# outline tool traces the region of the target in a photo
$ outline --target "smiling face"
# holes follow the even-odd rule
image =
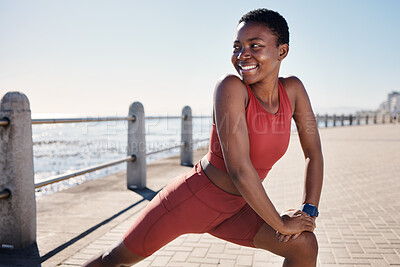
[[[266,26],[256,22],[243,22],[238,25],[233,46],[233,52],[231,60],[235,68],[246,84],[254,84],[270,78],[278,78],[280,63],[286,56],[288,51],[288,44],[277,45],[277,38],[270,29]]]

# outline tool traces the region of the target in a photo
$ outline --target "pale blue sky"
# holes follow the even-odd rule
[[[239,18],[249,10],[264,7],[278,11],[287,19],[290,29],[290,51],[281,68],[281,76],[296,75],[303,81],[309,94],[315,111],[319,112],[361,109],[375,109],[384,100],[389,92],[400,90],[398,78],[400,71],[400,0],[394,0],[344,0],[318,1],[314,0],[258,1],[254,0],[230,1],[187,1],[81,0],[25,0],[0,0],[0,97],[8,91],[17,90],[24,92],[30,99],[32,113],[78,113],[91,115],[96,114],[127,114],[129,103],[141,100],[147,114],[179,114],[183,105],[190,105],[196,114],[210,114],[212,107],[212,95],[215,83],[221,75],[235,72],[230,62],[233,35]]]

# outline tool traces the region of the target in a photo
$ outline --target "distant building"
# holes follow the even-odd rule
[[[398,111],[400,107],[400,92],[393,92],[389,94],[388,95],[388,112],[393,112],[394,110]]]
[[[400,92],[392,91],[394,92],[389,93],[387,99],[387,100],[380,104],[380,105],[378,110],[382,113],[391,113],[395,110],[399,111],[400,109]]]

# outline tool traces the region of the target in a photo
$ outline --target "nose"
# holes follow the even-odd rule
[[[242,48],[239,52],[237,56],[237,59],[242,60],[243,60],[247,59],[251,57],[249,50],[244,47],[242,47]]]

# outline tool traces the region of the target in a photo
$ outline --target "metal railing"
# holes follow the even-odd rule
[[[72,173],[62,175],[58,175],[50,178],[42,182],[38,183],[35,184],[35,189],[41,188],[41,187],[59,182],[78,176],[105,168],[120,164],[126,162],[133,161],[137,158],[134,154],[125,158],[105,163],[97,165],[92,166],[88,168],[79,170]],[[186,143],[182,143],[179,145],[172,146],[165,148],[149,152],[146,153],[146,157],[147,156],[174,149],[184,147],[188,145]],[[193,143],[197,143],[209,140],[209,138],[204,139],[197,140]]]
[[[186,146],[189,145],[185,143],[181,143],[181,144],[157,150],[149,152],[146,153],[146,156],[152,155],[157,153],[166,151],[171,150],[177,148],[181,148]],[[201,139],[197,140],[194,142],[193,143],[193,144],[198,143],[209,140],[209,138],[204,138],[206,139]]]
[[[337,114],[329,115],[327,114],[323,115],[317,114],[316,116],[317,124],[323,123],[325,127],[331,126],[335,127],[339,125],[342,126],[349,125],[349,126],[365,124],[365,125],[382,123],[380,124],[390,123],[394,122],[394,118],[387,113],[378,113],[374,112],[374,113],[361,114],[355,115],[352,114],[348,115],[335,115]],[[399,120],[399,116],[396,116],[396,119]]]
[[[55,176],[45,181],[38,183],[35,184],[35,189],[41,188],[41,187],[55,183],[69,179],[78,176],[88,173],[93,172],[98,170],[116,165],[122,163],[126,162],[133,161],[136,159],[135,155],[132,155],[125,158],[93,166],[88,168],[76,171],[68,174]]]
[[[111,121],[134,121],[136,120],[136,116],[129,116],[127,117],[111,117],[87,118],[70,118],[50,119],[32,119],[32,124],[45,124],[64,123],[73,123],[90,122]]]

